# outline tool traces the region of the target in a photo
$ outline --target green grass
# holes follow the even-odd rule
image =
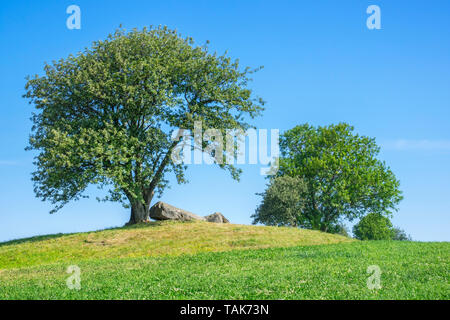
[[[450,243],[349,241],[345,238],[307,230],[199,223],[164,223],[133,228],[115,229],[92,233],[31,239],[0,244],[0,299],[446,299],[450,299],[449,275]],[[67,267],[74,264],[81,268],[81,290],[70,290],[66,285]],[[371,290],[367,288],[367,268],[371,265],[378,265],[381,270],[381,290]],[[138,247],[152,241],[151,249],[161,244],[166,248],[166,252],[146,252]],[[104,241],[110,245],[101,245],[109,254],[96,254],[101,251],[93,250],[91,241]],[[75,244],[86,239],[90,241],[80,248]],[[18,259],[11,259],[15,252],[20,253]],[[162,235],[167,233],[172,235],[171,241]],[[182,250],[182,244],[190,244],[186,250]],[[65,252],[56,254],[57,247]],[[217,237],[203,234],[210,232]],[[220,246],[213,250],[213,243]],[[67,252],[72,252],[72,256],[66,257]],[[63,246],[75,246],[70,250]],[[181,235],[185,230],[189,235]]]
[[[71,263],[93,259],[139,257],[174,256],[185,254],[195,254],[204,252],[267,248],[272,247],[285,247],[305,245],[327,244],[353,241],[344,237],[315,231],[290,228],[283,228],[201,222],[181,222],[165,221],[86,233],[50,235],[12,241],[0,244],[0,269],[24,267],[61,262]]]

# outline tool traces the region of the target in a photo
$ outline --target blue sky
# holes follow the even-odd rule
[[[129,212],[118,204],[97,202],[94,198],[72,203],[53,216],[48,213],[52,206],[35,198],[31,181],[33,153],[24,151],[30,131],[32,106],[22,97],[26,75],[42,74],[43,64],[79,52],[96,40],[103,39],[121,24],[128,29],[154,25],[166,25],[194,38],[200,44],[210,39],[212,48],[220,52],[227,50],[232,57],[239,58],[242,64],[254,67],[263,65],[264,69],[256,74],[251,86],[267,103],[265,113],[254,123],[260,128],[285,130],[306,122],[316,125],[324,125],[344,121],[354,125],[358,133],[374,137],[382,147],[380,158],[386,161],[400,180],[404,198],[392,222],[409,232],[416,241],[450,241],[450,129],[450,1],[254,1],[250,0],[184,1],[87,1],[75,0],[71,1],[11,1],[0,4],[0,66],[3,75],[0,80],[0,241],[40,234],[83,231],[123,225],[129,218]],[[249,224],[260,197],[254,194],[264,190],[266,181],[259,173],[259,166],[245,166],[241,182],[236,182],[224,171],[212,166],[192,165],[186,173],[191,183],[179,186],[174,183],[161,200],[203,215],[219,210],[234,223]],[[81,30],[69,30],[66,26],[66,7],[76,3],[81,9]],[[366,8],[373,3],[381,8],[381,30],[369,30],[366,26]]]

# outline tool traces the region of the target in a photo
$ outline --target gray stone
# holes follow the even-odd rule
[[[219,223],[229,223],[229,220],[224,217],[220,212],[216,212],[210,215],[203,217],[182,209],[177,208],[169,204],[162,202],[158,202],[150,208],[150,218],[157,220],[172,220],[183,221],[198,220]]]
[[[229,220],[224,217],[220,212],[216,212],[212,214],[204,217],[208,222],[223,223],[229,223]]]
[[[180,221],[201,220],[206,220],[202,217],[192,213],[175,207],[166,203],[162,202],[158,202],[153,206],[151,207],[150,212],[150,218],[157,220],[176,220]]]

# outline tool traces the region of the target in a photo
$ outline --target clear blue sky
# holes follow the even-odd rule
[[[344,121],[354,125],[358,133],[374,137],[383,148],[380,157],[386,161],[400,180],[405,198],[393,220],[394,224],[404,229],[417,240],[450,241],[450,229],[450,5],[450,1],[333,1],[253,1],[249,0],[183,1],[100,1],[68,1],[11,1],[0,4],[0,60],[2,76],[0,80],[0,241],[39,234],[83,231],[123,225],[129,218],[129,212],[118,204],[96,202],[95,198],[72,203],[53,216],[49,214],[50,205],[35,198],[31,181],[33,153],[24,151],[30,131],[32,107],[22,97],[26,74],[42,74],[43,64],[78,52],[95,40],[103,39],[122,23],[128,29],[150,25],[166,25],[192,37],[201,44],[210,39],[211,46],[219,52],[227,51],[244,65],[266,67],[255,75],[252,88],[267,101],[265,114],[255,122],[259,128],[277,128],[284,130],[305,122],[319,126]],[[260,199],[255,193],[265,190],[265,179],[259,175],[259,166],[245,166],[241,182],[234,182],[227,173],[215,167],[197,165],[188,169],[190,184],[178,186],[174,183],[161,200],[203,215],[219,210],[233,222],[247,224]],[[81,30],[67,30],[66,25],[66,9],[71,3],[81,7]],[[366,26],[366,9],[371,3],[381,7],[381,30],[368,30]]]

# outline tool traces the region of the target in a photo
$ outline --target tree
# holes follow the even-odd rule
[[[406,233],[403,229],[396,227],[395,226],[392,230],[393,236],[392,235],[392,240],[403,241],[412,241],[412,237]]]
[[[192,130],[195,121],[201,121],[203,130],[213,127],[223,133],[228,129],[247,129],[251,126],[247,121],[260,114],[263,109],[263,101],[255,97],[248,87],[249,75],[259,69],[240,68],[238,60],[232,61],[228,56],[209,52],[208,45],[195,46],[192,38],[182,38],[177,32],[166,27],[127,31],[120,29],[103,41],[94,42],[92,48],[44,66],[45,75],[28,78],[25,97],[36,106],[37,112],[32,115],[33,128],[28,149],[39,151],[35,161],[38,170],[33,173],[36,195],[44,200],[49,200],[56,206],[51,212],[55,212],[70,201],[86,197],[84,191],[88,185],[93,184],[108,190],[108,195],[101,200],[118,201],[131,208],[130,224],[148,220],[150,204],[155,193],[161,194],[168,184],[167,173],[174,173],[178,183],[185,183],[184,165],[172,160],[171,154],[183,138],[173,140],[179,129]],[[229,170],[234,179],[239,179],[240,170],[219,160],[226,157],[225,153],[215,155],[215,161],[221,168]],[[202,141],[203,150],[214,142]]]
[[[273,226],[282,226],[305,227],[305,223],[308,223],[301,214],[304,207],[303,196],[307,188],[301,178],[295,177],[283,176],[281,177],[276,177],[270,181],[268,187],[264,193],[260,194],[263,198],[261,205],[256,210],[254,215],[252,215],[253,220],[253,224],[260,223]]]
[[[349,229],[347,227],[343,222],[340,222],[333,225],[331,225],[327,232],[335,234],[338,234],[347,237],[351,237],[349,233]]]
[[[307,191],[307,187],[302,178],[298,177],[283,176],[279,176],[271,179],[264,193],[257,194],[263,197],[262,203],[257,208],[252,216],[253,220],[253,224],[261,223],[266,225],[277,226],[282,226],[299,227],[308,229],[312,229],[311,221],[307,219],[303,213],[305,209]],[[347,228],[344,224],[339,222],[329,228],[327,232],[338,234],[349,237]]]
[[[399,182],[386,164],[376,158],[379,151],[374,139],[353,133],[354,128],[348,124],[342,123],[336,125],[313,127],[307,124],[297,126],[285,132],[280,138],[280,154],[278,176],[300,177],[306,185],[307,190],[304,196],[304,207],[301,212],[305,226],[327,232],[337,232],[341,221],[346,219],[350,221],[363,216],[369,212],[373,212],[389,216],[403,197],[399,188]]]
[[[392,223],[388,218],[378,213],[370,213],[362,218],[353,228],[353,233],[356,238],[360,240],[392,240],[393,236],[394,236]]]

